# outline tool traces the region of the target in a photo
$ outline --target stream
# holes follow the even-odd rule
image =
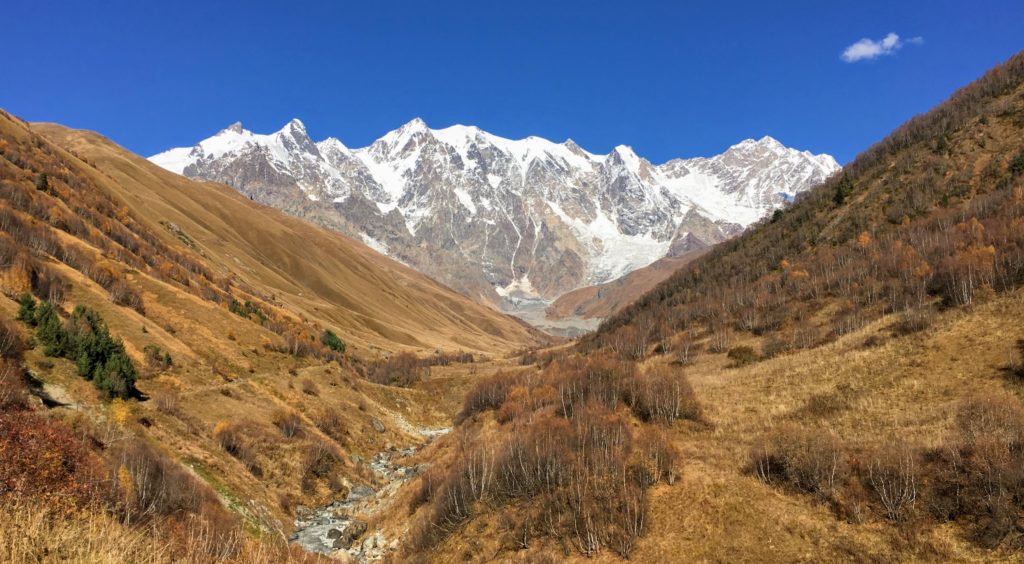
[[[380,511],[387,506],[394,495],[404,484],[425,469],[425,465],[406,467],[393,461],[412,455],[450,429],[428,429],[414,428],[415,433],[428,440],[423,445],[395,448],[375,454],[367,464],[383,485],[375,490],[367,485],[358,485],[352,488],[345,498],[319,508],[298,507],[294,531],[289,541],[297,544],[308,551],[326,555],[337,554],[340,550],[357,562],[373,562],[381,560],[385,555],[398,549],[401,538],[407,531],[388,534],[383,531],[376,531],[363,537],[367,530],[367,523],[356,516],[367,517]]]

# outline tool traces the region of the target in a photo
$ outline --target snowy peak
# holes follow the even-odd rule
[[[280,129],[279,133],[286,132],[293,135],[307,135],[306,128],[303,122],[297,118],[293,118]]]
[[[275,135],[277,142],[284,146],[286,154],[291,154],[293,147],[301,152],[319,156],[318,150],[316,146],[310,138],[304,124],[296,118],[291,120],[280,129]]]
[[[786,148],[777,140],[770,136],[765,136],[757,140],[750,138],[746,139],[730,147],[730,149],[739,149],[762,148],[770,150],[776,150]]]
[[[322,141],[315,144],[322,151],[332,150],[344,152],[349,152],[348,147],[343,144],[337,137],[329,137]]]
[[[217,135],[228,134],[240,134],[244,132],[243,124],[239,120],[231,125],[224,129],[220,131]]]
[[[274,134],[255,134],[236,123],[191,147],[175,148],[150,158],[160,166],[187,176],[224,182],[261,201],[343,231],[465,293],[508,306],[519,299],[552,299],[577,287],[610,281],[685,247],[714,244],[732,236],[839,170],[833,158],[788,148],[772,137],[744,140],[716,156],[673,160],[657,167],[626,145],[618,145],[606,155],[590,153],[570,139],[560,143],[534,136],[518,139],[504,138],[467,124],[433,129],[417,117],[362,148],[349,148],[335,136],[313,143],[303,122],[294,118]]]

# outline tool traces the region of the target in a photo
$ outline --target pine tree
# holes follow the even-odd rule
[[[1011,162],[1009,167],[1011,174],[1018,175],[1024,173],[1024,150],[1022,150],[1013,158]]]
[[[326,329],[321,336],[321,343],[332,350],[341,354],[344,354],[346,349],[346,345],[331,329]]]
[[[49,302],[42,302],[36,310],[36,335],[44,345],[44,354],[53,357],[64,357],[70,350],[69,337],[53,304]]]
[[[135,382],[137,378],[137,373],[133,363],[124,350],[122,342],[115,342],[114,351],[106,360],[102,366],[98,366],[94,377],[94,381],[99,389],[105,392],[109,398],[129,398],[136,394]]]
[[[26,292],[19,295],[19,311],[18,309],[17,319],[31,326],[36,326],[36,301],[30,293]]]
[[[62,357],[74,361],[80,376],[93,382],[108,398],[129,398],[138,394],[135,384],[137,377],[137,372],[121,341],[113,339],[104,322],[96,311],[81,305],[76,306],[66,324],[62,323],[55,307],[49,302],[42,302],[35,310],[36,332],[38,338],[45,346],[44,352],[47,356]]]
[[[847,198],[853,191],[853,184],[849,177],[844,174],[837,185],[835,194],[833,199],[836,206],[842,206]]]
[[[45,191],[49,189],[48,177],[47,173],[42,172],[37,175],[35,182],[35,186],[37,190]]]

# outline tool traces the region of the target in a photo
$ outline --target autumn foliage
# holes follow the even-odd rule
[[[678,369],[666,367],[638,371],[634,365],[609,355],[586,357],[572,356],[553,361],[540,373],[532,371],[500,372],[479,382],[467,396],[458,420],[471,429],[467,422],[490,410],[503,426],[499,441],[472,437],[472,430],[461,430],[467,435],[456,462],[446,474],[431,472],[423,477],[413,505],[430,504],[414,540],[420,549],[437,544],[475,514],[479,502],[502,505],[518,503],[516,517],[509,516],[519,545],[528,545],[532,537],[549,536],[566,539],[580,554],[593,555],[607,548],[628,559],[638,538],[644,534],[648,510],[647,489],[660,482],[672,484],[679,476],[679,453],[657,426],[634,427],[630,418],[667,424],[680,419],[700,419],[700,410],[692,390]]]
[[[728,352],[733,335],[765,336],[772,343],[763,356],[773,356],[791,349],[811,347],[857,330],[880,316],[935,307],[969,306],[980,298],[1019,287],[1024,281],[1024,173],[1017,163],[1022,152],[1019,116],[1024,110],[1020,93],[1024,79],[1024,54],[1018,54],[927,114],[915,118],[844,167],[843,173],[806,193],[790,207],[689,264],[633,304],[605,321],[597,332],[581,340],[580,351],[607,350],[627,359],[640,359],[655,351],[668,352],[676,334],[691,334],[713,352]]]

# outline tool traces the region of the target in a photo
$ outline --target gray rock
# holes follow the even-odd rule
[[[356,519],[350,522],[338,536],[333,544],[334,549],[349,548],[358,537],[366,532],[368,525],[365,521]]]
[[[368,536],[362,543],[361,548],[364,553],[368,552],[376,547],[376,536]]]
[[[379,433],[383,433],[387,430],[384,424],[379,418],[373,417],[371,421],[371,424],[374,430]]]
[[[375,493],[373,489],[365,485],[360,484],[356,486],[351,490],[346,498],[348,502],[360,500],[371,496]]]

